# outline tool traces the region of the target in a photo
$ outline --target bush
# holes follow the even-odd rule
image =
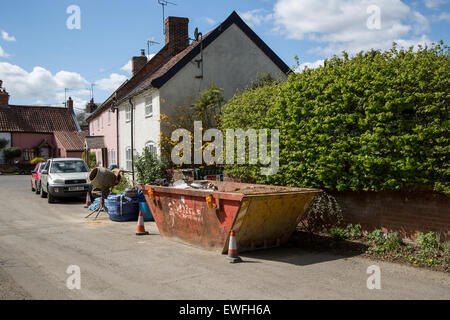
[[[45,160],[45,159],[38,157],[37,157],[33,159],[29,162],[33,165],[35,165],[40,162],[44,162]]]
[[[9,141],[5,139],[0,139],[0,151],[8,145]]]
[[[157,179],[166,179],[170,182],[170,174],[169,172],[170,166],[168,161],[162,160],[156,155],[151,152],[148,148],[145,148],[142,154],[137,156],[135,163],[135,167],[137,175],[137,179],[138,183],[145,184],[155,184]]]
[[[426,234],[420,232],[416,240],[416,243],[420,251],[420,254],[424,257],[430,257],[434,256],[434,255],[439,248],[439,242],[437,236],[434,232],[430,232]]]
[[[22,151],[20,148],[16,147],[10,147],[12,148],[7,148],[3,149],[3,152],[5,159],[11,163],[14,159],[18,158],[22,155]]]
[[[333,228],[331,229],[330,230],[330,235],[331,235],[333,239],[337,241],[346,239],[348,236],[348,235],[345,229],[337,228]]]
[[[367,237],[369,240],[371,242],[375,244],[380,244],[384,242],[384,233],[380,228],[369,233]]]
[[[89,168],[95,168],[97,165],[96,153],[94,152],[89,152],[88,157],[88,162],[87,164]],[[85,159],[85,152],[83,152],[81,157],[84,161]]]
[[[17,164],[17,166],[19,170],[19,174],[24,175],[28,175],[32,173],[30,172],[34,169],[35,165],[27,162],[21,162]]]
[[[377,233],[371,233],[371,237],[373,238],[373,246],[369,250],[377,254],[392,254],[399,253],[402,248],[403,241],[397,232],[383,234],[381,238],[379,238],[379,233],[376,229]]]
[[[350,190],[377,191],[384,190],[419,190],[424,189],[450,193],[450,136],[448,132],[450,120],[450,95],[449,78],[450,64],[449,47],[441,42],[431,47],[405,50],[396,47],[384,52],[377,51],[361,52],[351,59],[344,53],[342,58],[334,57],[326,61],[325,67],[310,69],[291,75],[286,83],[266,83],[262,87],[250,88],[230,100],[223,108],[223,129],[248,128],[280,129],[280,168],[277,175],[261,176],[257,166],[227,166],[227,171],[238,177],[253,178],[256,182],[295,186],[314,187],[337,191]]]
[[[355,225],[349,224],[346,228],[347,237],[353,239],[358,239],[362,237],[363,233],[362,234],[362,229],[360,225]]]
[[[321,232],[325,230],[328,230],[332,227],[338,226],[342,223],[343,219],[342,211],[336,199],[332,196],[325,192],[324,192],[319,195],[315,197],[313,201],[305,213],[300,222],[307,231],[311,233],[317,232]]]

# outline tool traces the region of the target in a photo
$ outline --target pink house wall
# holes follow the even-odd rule
[[[114,113],[107,109],[95,117],[90,120],[89,125],[89,136],[104,136],[105,140],[105,144],[108,150],[108,158],[112,157],[111,156],[111,151],[114,151],[115,155],[114,159],[110,159],[109,158],[110,163],[107,164],[107,166],[111,163],[111,160],[116,164],[118,164],[118,157],[117,134],[117,112]],[[91,150],[96,153],[97,157],[97,165],[102,167],[102,155],[101,150]]]
[[[34,148],[35,147],[45,139],[55,147],[56,147],[56,143],[53,134],[47,134],[27,133],[12,133],[12,146],[17,147],[24,149]]]

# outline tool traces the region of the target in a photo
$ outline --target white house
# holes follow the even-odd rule
[[[128,170],[132,169],[132,144],[136,153],[141,153],[146,146],[156,153],[160,153],[160,135],[161,129],[160,114],[170,114],[174,106],[185,106],[189,104],[189,98],[195,99],[199,93],[209,88],[211,83],[224,90],[224,98],[229,99],[240,89],[244,89],[261,74],[270,73],[273,78],[285,78],[290,69],[249,27],[234,11],[225,21],[212,31],[200,37],[195,41],[189,44],[188,26],[189,20],[186,18],[170,17],[166,19],[166,44],[148,63],[145,55],[133,58],[133,77],[119,88],[104,104],[100,109],[110,108],[118,110],[118,134],[119,166]]]

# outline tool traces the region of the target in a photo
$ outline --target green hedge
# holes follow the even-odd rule
[[[342,58],[336,56],[326,61],[326,66],[314,70],[308,69],[300,73],[291,75],[285,83],[271,83],[255,88],[250,88],[231,99],[223,109],[223,128],[280,128],[280,170],[276,176],[260,176],[257,166],[227,166],[228,173],[258,182],[308,187],[316,187],[332,190],[362,190],[369,191],[392,190],[432,190],[450,193],[450,141],[449,126],[450,60],[448,47],[441,42],[431,47],[405,50],[395,47],[386,52],[374,51],[360,53],[351,59],[344,53]]]

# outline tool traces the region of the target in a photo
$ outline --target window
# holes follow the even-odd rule
[[[125,116],[126,122],[127,122],[131,121],[131,106],[128,105],[126,108],[126,118]]]
[[[97,130],[101,130],[100,129],[99,119],[98,118],[96,122],[97,126]]]
[[[80,160],[73,161],[66,160],[62,161],[57,161],[53,162],[52,167],[51,165],[50,173],[80,173],[89,172],[89,170],[86,165],[84,161],[78,161]]]
[[[28,161],[29,161],[35,158],[35,153],[34,149],[24,149],[23,152],[23,156],[22,154],[23,160]]]
[[[145,146],[152,154],[157,155],[157,147],[155,143],[151,141],[149,142],[147,142]]]
[[[129,148],[126,148],[126,170],[131,171],[132,171],[132,151],[131,147],[127,147]]]
[[[109,110],[108,113],[108,125],[112,124],[111,123],[111,110]]]
[[[50,166],[51,161],[49,160],[48,160],[45,165],[44,170],[47,170],[47,172]]]
[[[118,164],[116,162],[116,151],[113,149],[112,148],[109,152],[108,158],[109,160],[109,165],[114,165]]]
[[[103,116],[101,116],[100,120],[101,118],[101,127],[103,130],[104,126]]]
[[[150,117],[153,116],[153,97],[152,95],[148,97],[147,97],[145,105],[145,115],[146,117]]]

